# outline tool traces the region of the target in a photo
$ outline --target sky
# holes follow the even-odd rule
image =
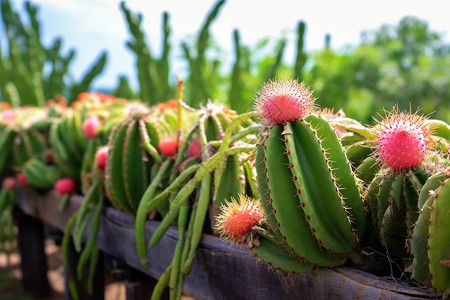
[[[218,17],[211,26],[211,33],[217,44],[221,47],[224,61],[223,65],[231,67],[233,59],[233,29],[239,29],[242,43],[251,47],[264,38],[276,39],[284,35],[288,40],[285,56],[285,60],[288,64],[294,60],[295,53],[294,48],[296,37],[295,31],[298,23],[302,19],[306,24],[305,47],[308,52],[323,48],[325,34],[331,34],[331,46],[338,50],[358,43],[362,31],[376,30],[383,24],[395,25],[405,16],[414,16],[428,22],[431,29],[441,34],[445,41],[450,41],[450,21],[447,16],[450,9],[450,1],[445,0],[277,0],[228,0],[222,8]],[[41,34],[45,45],[49,45],[57,37],[63,37],[63,53],[67,54],[68,50],[74,48],[77,53],[70,70],[78,81],[104,49],[108,51],[108,63],[103,73],[94,82],[94,88],[117,87],[119,74],[128,77],[133,87],[137,87],[134,56],[124,44],[131,38],[118,0],[32,0],[31,2],[39,7],[38,17],[41,22]],[[181,41],[192,42],[202,25],[208,13],[217,1],[197,0],[125,0],[126,5],[134,12],[140,12],[143,16],[143,27],[150,49],[156,56],[160,56],[162,12],[167,11],[170,15],[172,52],[171,57],[171,71],[182,78],[187,75],[187,65],[181,58]],[[10,0],[15,10],[23,11],[24,0]]]

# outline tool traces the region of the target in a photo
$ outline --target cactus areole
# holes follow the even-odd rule
[[[426,124],[424,118],[414,114],[398,113],[395,108],[393,113],[386,118],[382,120],[375,130],[377,138],[377,152],[380,160],[384,166],[396,171],[405,170],[418,166],[426,157],[427,147],[427,141],[429,134],[429,129]]]

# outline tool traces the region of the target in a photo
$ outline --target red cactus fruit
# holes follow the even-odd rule
[[[176,138],[168,137],[164,137],[160,139],[158,145],[158,149],[161,154],[167,156],[173,156],[177,151],[177,140]]]
[[[107,146],[103,146],[98,149],[96,155],[96,159],[98,167],[102,170],[105,170],[107,162],[107,158],[109,147]]]
[[[84,122],[83,121],[82,128],[84,133],[87,138],[91,139],[97,137],[99,129],[101,125],[99,118],[95,116],[87,118]]]
[[[63,195],[65,194],[69,194],[74,192],[76,188],[76,185],[74,180],[70,178],[61,178],[55,183],[54,188],[57,191],[61,194]]]
[[[14,178],[8,177],[3,180],[3,186],[5,189],[9,189],[10,190],[14,189],[15,185],[15,181]]]
[[[315,98],[312,97],[312,92],[308,90],[304,83],[300,83],[296,80],[285,80],[274,81],[270,81],[261,88],[255,101],[255,108],[260,114],[264,124],[267,126],[272,126],[276,124],[284,124],[295,121],[297,119],[302,119],[311,113],[314,107]]]
[[[188,157],[191,157],[202,158],[202,153],[201,144],[198,138],[195,138],[190,141],[187,151]]]
[[[21,185],[26,186],[28,185],[28,183],[27,179],[23,173],[19,173],[19,175],[18,173],[16,177],[17,179],[17,180]]]
[[[260,202],[251,199],[245,196],[240,195],[238,200],[232,198],[231,201],[221,207],[221,212],[216,218],[218,231],[224,239],[234,244],[241,245],[245,245],[248,237],[254,226],[258,226],[265,218],[265,216],[262,208]]]
[[[376,150],[380,160],[384,166],[397,171],[409,169],[419,165],[425,158],[428,149],[427,145],[427,141],[430,134],[430,130],[426,123],[424,118],[415,114],[399,113],[395,107],[394,110],[375,127],[376,143]]]

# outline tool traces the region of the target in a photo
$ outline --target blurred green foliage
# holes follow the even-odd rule
[[[221,101],[240,113],[252,110],[255,93],[267,80],[283,77],[293,77],[310,84],[319,105],[337,110],[343,108],[347,115],[366,123],[372,123],[372,116],[398,105],[400,109],[415,111],[420,108],[420,113],[450,121],[450,46],[445,44],[441,36],[430,29],[425,21],[412,17],[405,17],[396,25],[383,25],[377,30],[363,33],[359,45],[337,50],[330,46],[331,37],[327,35],[324,48],[307,54],[304,49],[304,38],[307,27],[305,23],[300,21],[295,30],[296,38],[294,62],[290,65],[285,63],[285,49],[289,40],[283,35],[274,40],[264,39],[254,46],[245,45],[237,28],[232,33],[234,43],[232,67],[222,66],[226,56],[210,34],[210,30],[225,4],[225,0],[218,0],[213,5],[194,39],[181,44],[183,56],[188,66],[188,76],[184,79],[185,101],[195,107],[203,106],[209,99]],[[44,101],[60,93],[73,102],[80,91],[90,91],[92,81],[101,73],[106,63],[106,53],[102,54],[79,82],[70,79],[69,66],[74,56],[73,50],[66,55],[61,54],[61,39],[56,39],[52,46],[46,47],[40,42],[40,31],[36,7],[27,2],[26,6],[30,27],[25,25],[11,7],[9,0],[0,0],[4,25],[8,38],[7,53],[0,53],[0,83],[1,99],[17,106],[29,104],[42,105]],[[157,58],[146,41],[146,33],[142,26],[142,14],[132,12],[122,1],[121,8],[131,36],[126,44],[135,58],[135,67],[139,90],[133,92],[127,77],[121,77],[119,86],[110,93],[129,99],[136,97],[151,105],[175,98],[177,81],[170,67],[170,59],[173,46],[170,40],[171,32],[168,12],[163,13],[161,53]]]
[[[88,90],[94,80],[103,70],[107,60],[107,53],[103,52],[87,71],[80,81],[75,80],[69,73],[69,67],[75,55],[75,51],[71,49],[67,55],[61,54],[62,38],[54,39],[53,44],[47,47],[41,43],[40,24],[37,16],[38,10],[37,6],[32,5],[29,1],[25,2],[25,9],[28,18],[28,22],[23,21],[18,13],[13,9],[10,0],[0,0],[1,16],[6,38],[6,45],[0,44],[0,84],[1,100],[11,103],[13,107],[29,105],[38,106],[44,106],[47,100],[56,97],[61,99],[60,95],[74,100],[80,92]],[[2,53],[1,48],[6,49],[6,53]]]
[[[400,109],[415,111],[420,108],[423,114],[432,114],[432,118],[438,118],[450,121],[450,48],[437,33],[431,31],[426,22],[413,17],[405,17],[396,26],[384,25],[375,31],[363,33],[361,43],[357,46],[342,52],[335,51],[327,47],[312,56],[312,66],[304,80],[309,83],[315,91],[315,96],[319,98],[318,103],[326,107],[343,108],[348,115],[365,122],[369,122],[371,117],[376,112],[382,112],[383,107],[388,110],[398,103]]]

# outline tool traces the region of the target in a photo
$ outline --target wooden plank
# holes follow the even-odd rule
[[[49,297],[51,292],[47,274],[47,263],[44,245],[44,228],[43,223],[41,220],[26,214],[19,210],[18,210],[15,215],[17,221],[18,231],[18,239],[21,262],[22,283],[24,290],[35,298],[42,298]]]
[[[297,299],[314,297],[320,299],[348,299],[350,294],[353,299],[425,299],[438,296],[433,290],[404,286],[359,270],[348,268],[318,269],[306,274],[285,274],[271,270],[263,263],[258,263],[256,258],[246,248],[239,248],[226,244],[217,237],[204,234],[191,271],[185,281],[185,293],[199,299],[247,299],[251,298],[278,299]],[[158,245],[148,252],[149,266],[146,270],[141,266],[135,246],[134,231],[134,217],[107,206],[102,217],[97,242],[99,248],[109,254],[124,260],[126,264],[137,270],[154,278],[158,278],[170,263],[178,234],[176,228],[171,227]],[[26,212],[38,217],[54,226],[62,229],[70,216],[79,206],[82,200],[81,196],[72,196],[69,205],[63,214],[58,213],[59,196],[54,192],[36,197],[32,200],[23,190],[18,199],[18,203]],[[147,243],[159,223],[155,221],[148,221],[146,225],[146,237]]]

